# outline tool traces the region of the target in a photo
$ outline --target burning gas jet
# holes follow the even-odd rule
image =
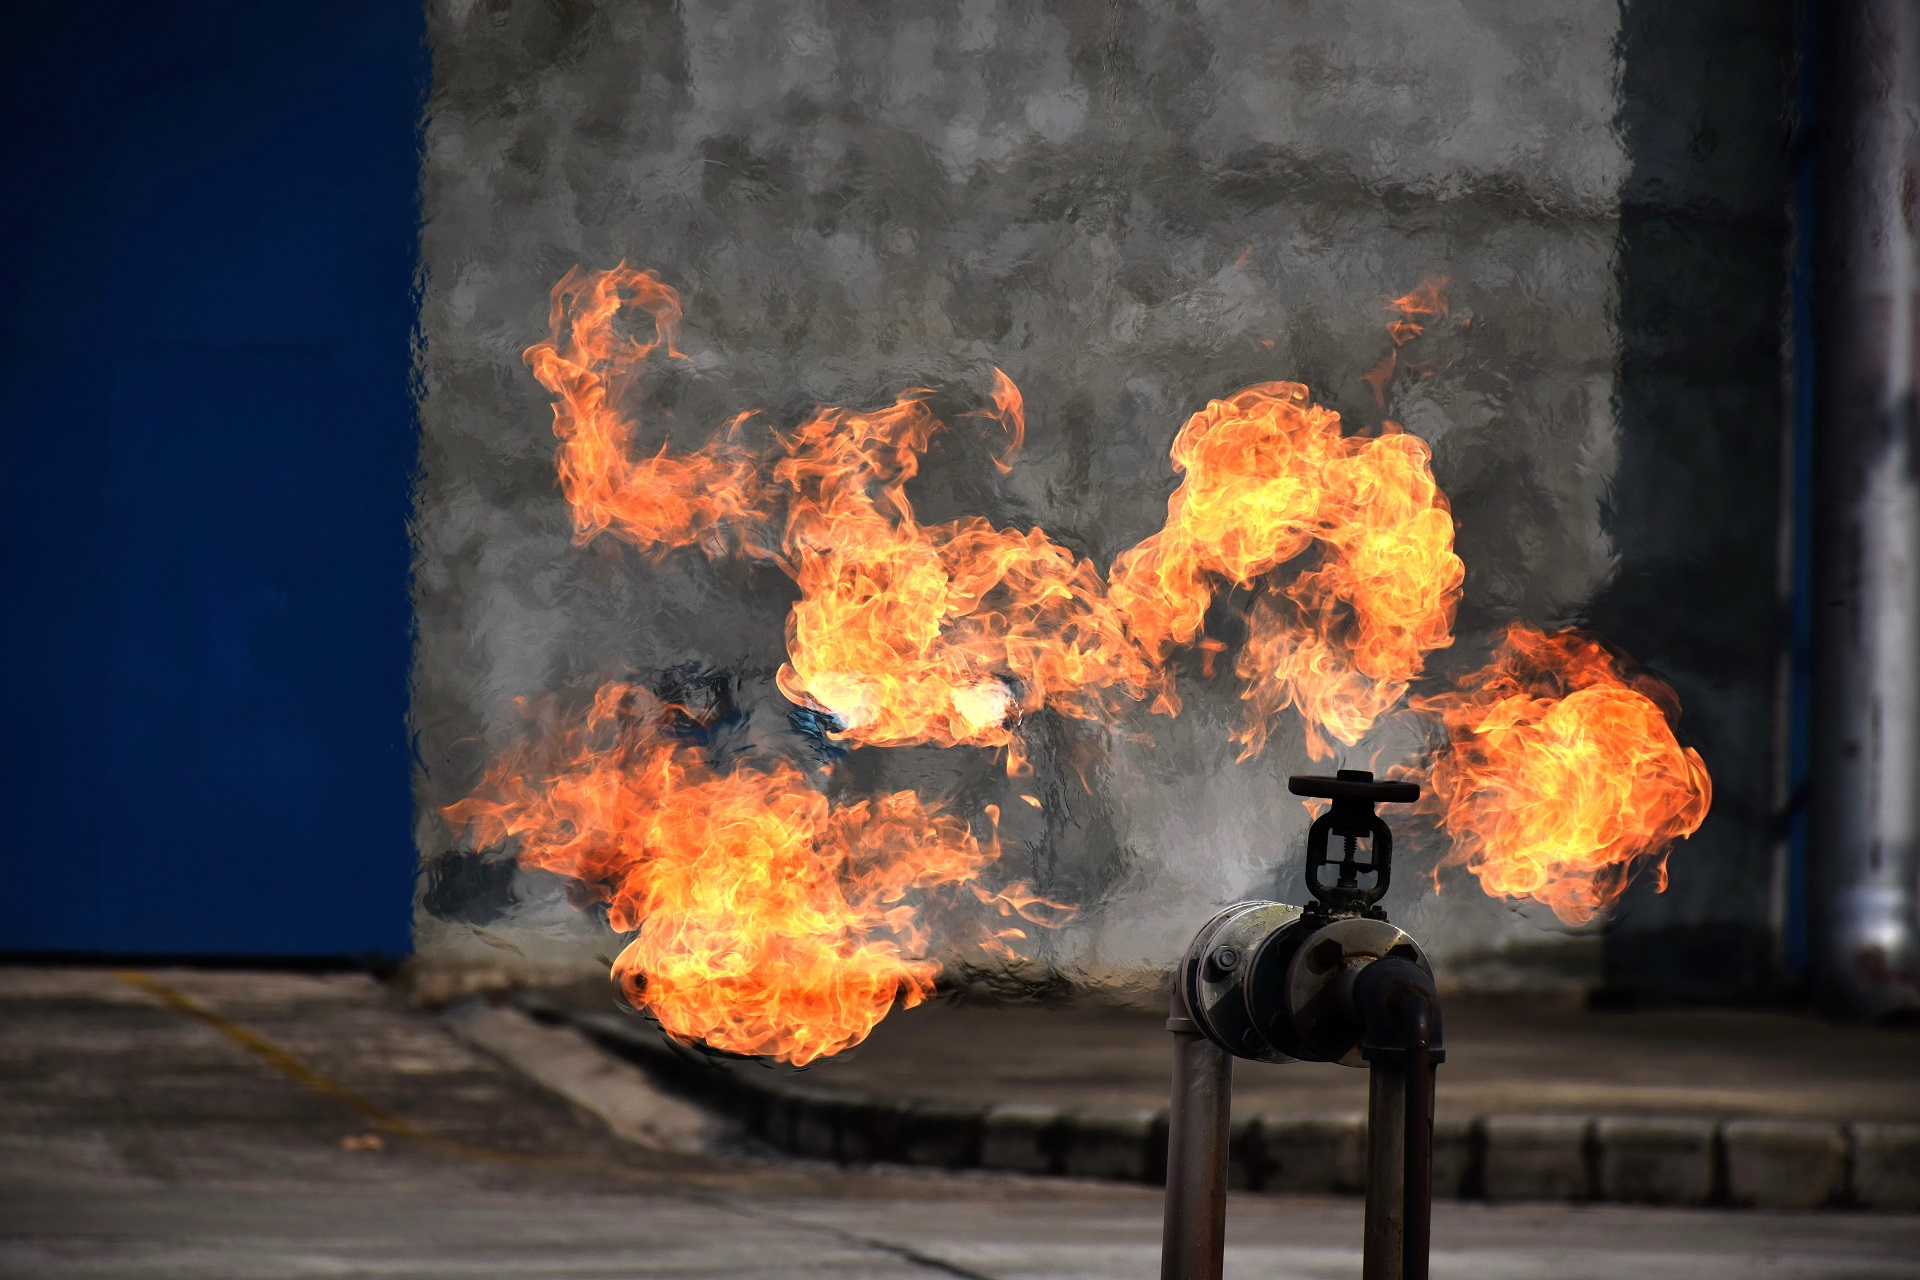
[[[679,296],[650,270],[571,271],[554,287],[549,338],[526,352],[535,377],[555,396],[556,467],[579,543],[612,535],[656,556],[684,547],[776,564],[798,587],[777,687],[849,746],[970,745],[1005,751],[1009,773],[1025,772],[1019,722],[1040,709],[1107,721],[1129,704],[1176,716],[1181,706],[1169,660],[1185,648],[1222,649],[1202,628],[1215,594],[1231,585],[1256,592],[1234,665],[1247,711],[1234,738],[1256,756],[1285,708],[1297,711],[1316,759],[1354,742],[1398,706],[1432,718],[1441,740],[1428,764],[1426,805],[1487,893],[1540,900],[1571,924],[1603,912],[1643,865],[1663,876],[1666,850],[1705,820],[1712,787],[1698,754],[1677,744],[1673,693],[1585,636],[1512,627],[1490,664],[1450,691],[1405,701],[1430,652],[1448,646],[1464,573],[1427,444],[1388,423],[1379,435],[1352,435],[1298,383],[1262,383],[1207,405],[1179,430],[1170,455],[1181,477],[1162,529],[1117,558],[1108,574],[1036,530],[997,529],[979,517],[922,525],[904,492],[941,422],[917,390],[878,410],[825,408],[756,446],[744,414],[692,452],[642,451],[627,399],[650,360],[678,358]],[[915,902],[964,889],[1000,913],[975,941],[1002,949],[1024,934],[1011,918],[1052,925],[1068,910],[1013,884],[995,891],[978,883],[999,855],[998,840],[909,791],[836,805],[785,760],[748,760],[722,770],[661,727],[677,712],[631,684],[603,687],[583,726],[538,737],[495,761],[475,794],[445,811],[480,846],[516,840],[522,863],[581,879],[606,902],[613,927],[638,934],[614,964],[629,997],[680,1039],[803,1063],[859,1043],[895,1003],[919,1004],[938,973]],[[1392,304],[1395,355],[1369,378],[1381,395],[1401,345],[1447,309],[1437,280]],[[998,369],[989,408],[1008,440],[997,466],[1010,469],[1025,434],[1023,397]],[[650,334],[626,332],[633,311],[649,318]]]

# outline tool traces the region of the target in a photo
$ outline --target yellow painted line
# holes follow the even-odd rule
[[[386,1132],[474,1158],[501,1160],[534,1160],[538,1158],[457,1143],[433,1135],[361,1095],[344,1084],[304,1063],[301,1059],[252,1030],[221,1015],[173,987],[137,970],[114,971],[117,978],[151,995],[173,1009],[203,1021],[233,1043],[254,1054],[300,1086],[338,1102]]]

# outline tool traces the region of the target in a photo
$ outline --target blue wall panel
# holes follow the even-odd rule
[[[417,130],[428,66],[417,5],[339,1],[326,5],[152,4],[14,7],[0,52],[5,194],[0,203],[0,666],[0,949],[289,955],[405,951],[413,880],[405,711],[409,636],[406,519],[417,443],[410,384],[417,232]]]

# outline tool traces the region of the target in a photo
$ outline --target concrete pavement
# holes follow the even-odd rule
[[[1435,1196],[1445,1198],[1862,1209],[1920,1211],[1920,1035],[1914,1028],[1847,1026],[1782,1011],[1666,1010],[1596,1013],[1568,999],[1448,999],[1446,1065],[1441,1074],[1434,1142]],[[597,982],[570,991],[522,992],[514,1002],[556,1033],[565,1024],[678,1090],[738,1119],[751,1134],[797,1156],[1157,1182],[1164,1154],[1168,1043],[1161,1014],[1077,1005],[971,1006],[939,1002],[893,1013],[862,1046],[802,1069],[703,1054],[671,1041]],[[1231,1186],[1302,1194],[1357,1193],[1364,1183],[1366,1072],[1322,1064],[1235,1063]]]
[[[152,976],[203,1012],[192,1012],[100,970],[0,970],[0,1275],[59,1280],[348,1276],[475,1280],[511,1277],[990,1277],[994,1280],[1156,1276],[1159,1197],[1150,1189],[979,1173],[844,1169],[752,1150],[695,1155],[644,1150],[457,1039],[441,1020],[409,1008],[366,977],[170,972]],[[1580,1280],[1644,1277],[1920,1278],[1920,1217],[1446,1204],[1437,1206],[1435,1276],[1482,1280],[1549,1276]],[[1240,1195],[1231,1206],[1230,1276],[1346,1279],[1358,1275],[1359,1203],[1348,1200]]]
[[[1436,1104],[1441,1118],[1464,1118],[1491,1113],[1673,1115],[1843,1121],[1920,1121],[1920,1028],[1851,1026],[1784,1012],[1702,1009],[1589,1010],[1568,998],[1470,998],[1450,995],[1445,1004],[1447,1059]],[[977,1007],[936,1002],[889,1015],[856,1050],[816,1064],[803,1073],[813,1087],[937,1101],[1121,1107],[1165,1105],[1169,1051],[1162,1012],[1050,1006]],[[1366,1072],[1316,1064],[1274,1065],[1241,1061],[1235,1066],[1235,1113],[1364,1111]],[[569,1008],[615,1010],[615,1000],[605,983],[556,994]]]

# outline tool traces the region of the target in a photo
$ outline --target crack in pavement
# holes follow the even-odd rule
[[[753,1210],[734,1201],[716,1197],[708,1201],[713,1207],[751,1220],[788,1227],[892,1255],[919,1266],[962,1280],[1000,1280],[995,1276],[967,1268],[906,1244],[868,1236],[829,1224],[813,1223],[770,1212]]]

